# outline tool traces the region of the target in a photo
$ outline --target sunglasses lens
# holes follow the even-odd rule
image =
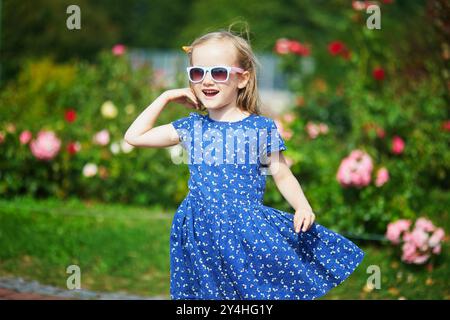
[[[201,68],[192,68],[190,71],[189,76],[192,82],[193,81],[199,81],[203,78],[204,72]]]
[[[211,76],[212,76],[214,80],[219,81],[224,81],[227,79],[227,75],[228,75],[227,69],[220,67],[216,68],[213,68],[211,71]]]

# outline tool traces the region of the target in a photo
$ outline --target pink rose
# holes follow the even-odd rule
[[[368,154],[360,150],[353,150],[347,158],[343,159],[339,167],[337,175],[337,179],[341,185],[346,186],[351,186],[362,187],[367,186],[370,182],[371,177],[371,173],[373,168],[372,160]]]
[[[274,121],[276,125],[277,129],[278,129],[280,134],[283,139],[289,140],[292,136],[293,135],[291,130],[287,130],[283,125],[283,124],[279,119],[275,119]]]
[[[403,235],[402,240],[405,242],[412,242],[412,236],[411,232],[405,231],[405,233]]]
[[[126,47],[122,44],[116,44],[112,49],[112,53],[117,56],[120,56],[124,54],[125,52]]]
[[[311,139],[315,139],[320,133],[320,127],[317,126],[317,125],[310,121],[308,121],[308,123],[306,125],[306,130],[308,134],[308,135]]]
[[[415,245],[417,247],[424,251],[428,249],[428,240],[429,238],[428,233],[424,232],[422,229],[416,228],[415,228],[411,234],[411,239],[412,241]]]
[[[295,119],[295,115],[292,113],[287,113],[283,115],[283,120],[287,122],[288,123],[292,123]]]
[[[397,244],[400,242],[401,233],[403,232],[402,241],[403,239],[402,250],[402,255],[401,259],[406,263],[421,264],[425,263],[431,256],[433,254],[439,254],[441,251],[441,243],[445,236],[444,230],[441,228],[436,228],[431,221],[423,217],[417,219],[414,228],[411,232],[409,231],[411,223],[409,220],[401,220],[388,224],[386,236],[392,243]]]
[[[395,154],[400,154],[403,152],[405,145],[405,144],[402,138],[398,136],[394,136],[392,140],[392,152]]]
[[[373,168],[372,160],[370,156],[366,153],[360,150],[353,150],[351,154],[342,161],[339,167],[337,175],[337,179],[341,185],[345,186],[349,186],[362,187],[366,186],[370,183],[371,179],[371,172]]]
[[[427,232],[433,232],[435,229],[435,227],[431,221],[425,218],[422,217],[416,220],[415,227],[423,230]]]
[[[285,38],[281,38],[276,41],[276,43],[274,49],[277,54],[284,55],[291,53],[301,56],[306,56],[310,55],[310,50],[308,46],[301,43],[295,40],[290,40]]]
[[[440,242],[444,239],[445,234],[443,229],[441,228],[437,228],[431,236],[428,244],[432,247],[440,246]]]
[[[362,1],[352,1],[352,6],[354,10],[358,11],[362,11],[367,9],[370,5],[377,4],[377,2],[375,1],[369,1],[366,0]]]
[[[413,259],[413,263],[418,264],[422,264],[426,262],[430,257],[430,255],[428,254],[424,254],[422,255],[418,255]]]
[[[433,246],[432,253],[435,254],[440,254],[441,252],[441,244],[436,245],[434,248]]]
[[[20,134],[19,139],[20,143],[23,144],[23,145],[28,143],[32,138],[32,134],[29,130],[25,130]]]
[[[308,122],[306,125],[306,130],[308,134],[308,135],[311,139],[315,139],[319,134],[326,134],[328,131],[328,127],[325,123],[321,123],[317,124],[310,121],[308,121]]]
[[[98,144],[103,146],[108,144],[110,140],[110,136],[108,130],[104,129],[95,134],[93,138],[94,143]]]
[[[412,263],[416,257],[417,255],[416,248],[414,244],[410,242],[405,242],[402,247],[402,260],[408,263]]]
[[[275,51],[276,53],[281,55],[288,54],[290,51],[290,40],[289,40],[285,38],[281,38],[276,41],[275,47]]]
[[[31,151],[34,156],[38,159],[43,160],[50,160],[54,158],[59,151],[61,145],[61,141],[57,137],[52,131],[40,131],[38,134],[36,139],[31,141],[30,146]]]
[[[388,225],[386,234],[386,238],[395,244],[399,244],[400,238],[401,233],[408,230],[411,224],[411,221],[403,219],[401,219],[396,221],[389,224]]]
[[[430,256],[429,254],[420,254],[414,244],[410,242],[405,242],[402,248],[403,252],[402,256],[402,260],[406,262],[407,263],[422,264],[428,260]]]
[[[366,7],[364,2],[362,1],[352,1],[352,6],[354,10],[361,11],[365,9],[365,7]]]
[[[389,179],[389,175],[388,171],[384,166],[377,171],[377,177],[375,183],[376,186],[379,187],[385,184]]]

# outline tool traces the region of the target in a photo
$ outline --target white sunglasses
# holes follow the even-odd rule
[[[242,73],[245,71],[241,68],[237,67],[224,66],[220,65],[219,66],[205,67],[195,66],[187,67],[188,78],[191,82],[196,83],[203,81],[208,71],[210,72],[212,79],[216,82],[224,82],[228,81],[230,73]]]

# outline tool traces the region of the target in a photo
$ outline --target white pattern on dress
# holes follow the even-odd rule
[[[252,115],[240,121],[234,122],[215,121],[204,115],[193,112],[188,116],[172,122],[179,135],[183,147],[188,151],[190,176],[188,183],[189,192],[179,206],[174,216],[170,238],[170,299],[217,299],[224,300],[247,299],[277,300],[282,299],[314,299],[323,295],[346,279],[362,261],[365,253],[351,241],[317,223],[306,232],[295,233],[293,226],[293,214],[263,205],[263,199],[267,176],[261,172],[261,158],[269,153],[287,149],[272,119],[259,115]],[[258,163],[249,163],[247,155],[245,163],[226,163],[218,164],[193,161],[193,147],[196,143],[203,147],[205,142],[193,133],[194,127],[202,131],[216,129],[224,133],[228,129],[276,130],[273,138],[270,134],[258,143]],[[248,143],[255,141],[250,138],[244,144],[247,150]],[[275,136],[279,143],[272,143]],[[230,152],[224,145],[225,152]],[[238,148],[235,153],[243,151]]]

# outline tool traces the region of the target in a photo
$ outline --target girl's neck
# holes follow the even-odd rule
[[[244,118],[245,118],[251,114],[250,112],[239,109],[237,106],[226,106],[219,109],[208,109],[208,114],[211,119],[218,121],[238,121]]]

